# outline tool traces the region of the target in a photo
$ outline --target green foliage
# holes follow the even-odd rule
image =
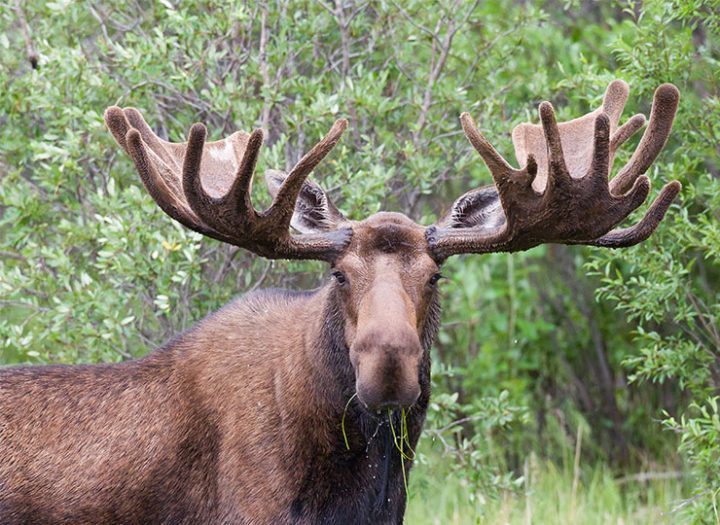
[[[634,248],[621,254],[605,253],[595,255],[586,267],[602,278],[597,297],[611,300],[635,325],[635,340],[640,352],[625,359],[631,383],[676,381],[690,403],[673,406],[664,411],[663,425],[680,437],[680,450],[693,468],[696,483],[692,498],[684,503],[690,520],[699,523],[717,523],[718,509],[720,442],[716,394],[720,391],[720,227],[719,131],[718,94],[720,90],[720,68],[717,61],[720,14],[718,2],[697,2],[650,3],[642,14],[630,22],[637,29],[627,41],[618,41],[614,54],[638,83],[648,78],[648,63],[658,70],[652,74],[667,78],[683,78],[703,88],[684,93],[672,144],[672,162],[664,169],[684,182],[683,208],[669,218],[672,226],[664,229],[650,241],[651,249]],[[669,26],[678,28],[671,33],[664,29]]]
[[[436,393],[431,402],[424,439],[425,444],[422,454],[417,454],[417,460],[421,467],[428,464],[429,459],[438,455],[444,457],[450,472],[456,475],[472,488],[469,492],[469,501],[473,501],[477,498],[496,497],[503,491],[515,491],[523,479],[506,468],[502,442],[513,428],[520,428],[527,423],[527,410],[523,407],[513,406],[509,401],[508,391],[502,391],[498,396],[477,398],[468,404],[458,403],[458,393]],[[444,373],[451,373],[445,369]]]
[[[111,104],[139,106],[160,135],[179,142],[195,120],[207,123],[211,140],[262,125],[270,131],[257,170],[291,166],[328,128],[335,117],[349,117],[351,126],[340,145],[314,174],[350,218],[359,219],[379,209],[397,210],[428,224],[461,193],[490,181],[488,173],[464,138],[456,116],[469,110],[498,150],[509,157],[511,127],[534,117],[538,101],[552,99],[562,120],[595,109],[609,80],[623,77],[633,89],[625,115],[648,111],[653,91],[663,81],[677,84],[683,96],[671,141],[649,172],[655,188],[674,178],[684,182],[682,198],[653,237],[639,247],[613,252],[548,245],[522,254],[459,257],[446,263],[443,326],[433,355],[435,393],[419,455],[420,473],[446,460],[475,505],[487,497],[510,498],[523,488],[526,459],[533,452],[548,461],[564,462],[583,428],[583,457],[624,470],[655,468],[660,460],[677,469],[676,446],[693,469],[695,488],[679,512],[700,523],[716,520],[718,440],[716,400],[719,385],[720,249],[720,85],[717,0],[622,2],[537,2],[446,0],[430,4],[420,1],[228,3],[211,0],[112,3],[21,1],[40,69],[31,68],[17,9],[0,6],[0,364],[110,362],[141,356],[241,292],[260,287],[310,288],[319,284],[319,263],[269,262],[197,235],[171,222],[145,193],[130,162],[105,130],[101,113]],[[268,195],[258,182],[254,199],[267,205]],[[630,158],[630,144],[618,155],[616,166]]]
[[[683,503],[691,505],[689,510],[694,521],[704,523],[720,522],[720,488],[717,467],[720,462],[720,414],[718,410],[718,396],[708,398],[702,403],[692,402],[684,414],[677,420],[666,412],[663,423],[665,427],[681,435],[680,451],[684,453],[693,467],[695,476],[695,494],[693,498]]]

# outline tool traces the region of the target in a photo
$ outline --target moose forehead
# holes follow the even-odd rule
[[[352,224],[353,234],[349,245],[344,252],[339,261],[351,266],[367,266],[369,262],[381,259],[385,261],[394,260],[402,263],[403,267],[416,266],[436,266],[430,256],[425,234],[426,228],[414,222],[403,214],[390,212],[380,212],[364,220]]]

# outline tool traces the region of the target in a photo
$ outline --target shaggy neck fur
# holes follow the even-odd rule
[[[345,330],[339,295],[332,287],[327,293],[320,332],[317,338],[317,347],[322,365],[318,368],[320,384],[324,385],[333,416],[328,419],[335,434],[326,456],[316,455],[305,475],[304,485],[292,506],[293,517],[314,517],[316,523],[402,523],[406,497],[403,467],[407,476],[413,461],[403,460],[395,445],[390,420],[397,435],[401,422],[400,412],[372,414],[355,399],[348,404],[348,400],[355,394],[355,378],[345,341]],[[420,371],[421,395],[417,402],[406,414],[410,445],[415,449],[424,421],[430,395],[430,347],[438,330],[440,309],[437,296],[431,302],[430,311],[421,335],[425,352]],[[345,444],[340,424],[345,414],[345,427],[349,448]]]

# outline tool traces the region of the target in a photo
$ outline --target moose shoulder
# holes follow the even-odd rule
[[[115,365],[22,367],[0,370],[0,522],[6,524],[56,523],[401,524],[404,517],[407,474],[413,458],[397,449],[416,447],[430,397],[430,348],[439,325],[439,265],[452,254],[524,250],[545,242],[616,247],[631,246],[647,238],[657,226],[681,187],[674,181],[663,188],[643,219],[633,227],[612,230],[646,199],[650,182],[644,174],[666,143],[680,96],[671,84],[657,89],[648,127],[629,163],[609,181],[615,150],[646,122],[638,115],[617,126],[629,91],[621,80],[609,85],[601,108],[578,119],[558,125],[549,102],[540,106],[541,125],[521,124],[512,134],[520,169],[512,168],[489,144],[466,113],[461,118],[466,135],[490,169],[496,185],[470,191],[458,199],[436,225],[425,227],[398,213],[381,212],[361,221],[347,221],[321,188],[306,178],[338,141],[347,123],[341,121],[287,173],[271,170],[265,176],[274,200],[265,212],[254,209],[249,193],[263,134],[238,132],[219,142],[205,142],[205,127],[193,125],[187,143],[172,144],[157,137],[136,110],[112,107],[104,114],[111,133],[132,159],[148,191],[166,213],[189,228],[269,258],[319,259],[332,265],[327,284],[312,292],[260,291],[234,301],[146,358]]]

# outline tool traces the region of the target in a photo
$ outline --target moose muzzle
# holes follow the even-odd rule
[[[360,401],[371,410],[378,410],[388,407],[411,407],[420,395],[419,369],[423,353],[422,347],[415,325],[415,311],[398,279],[393,283],[376,284],[366,298],[360,312],[356,337],[350,348],[350,359],[355,370],[357,395]]]

